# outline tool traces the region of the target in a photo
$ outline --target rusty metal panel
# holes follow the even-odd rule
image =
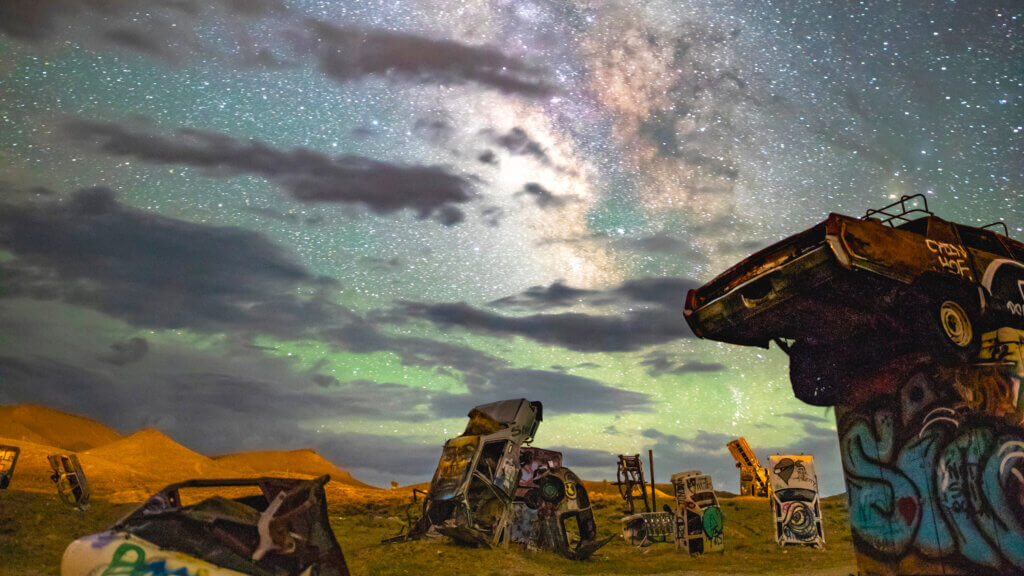
[[[309,576],[348,576],[349,572],[342,552],[329,523],[324,486],[330,479],[326,475],[312,480],[278,478],[193,480],[170,485],[150,497],[147,502],[113,525],[108,531],[75,540],[64,553],[61,569],[62,576],[92,576],[96,574],[171,574],[221,576],[249,575],[254,576]],[[214,495],[193,504],[184,505],[180,493],[194,489],[236,490],[245,487],[258,489],[258,494],[232,499]]]
[[[72,507],[82,510],[88,509],[91,492],[84,472],[75,453],[51,455],[47,458],[53,472],[51,479],[57,486],[58,494],[63,502]]]
[[[20,453],[20,448],[15,446],[0,445],[0,490],[8,488],[13,478],[17,461]]]
[[[929,272],[956,277],[968,281],[974,280],[966,248],[958,242],[948,222],[929,216],[928,237],[884,225],[874,221],[837,216],[829,219],[827,235],[834,250],[838,245],[853,267],[865,269],[907,283],[911,283],[925,273]]]
[[[672,512],[643,512],[626,516],[621,519],[622,529],[622,535],[626,542],[637,547],[644,547],[656,543],[675,541],[676,514]]]
[[[634,500],[641,499],[644,504],[644,511],[652,512],[647,497],[647,486],[644,479],[643,464],[639,454],[633,455],[618,455],[617,478],[615,483],[623,500],[629,505],[630,514],[636,513]]]
[[[766,497],[768,492],[767,470],[762,467],[753,451],[750,447],[745,438],[741,437],[728,443],[727,447],[735,460],[740,471],[740,494],[744,496],[751,496]]]

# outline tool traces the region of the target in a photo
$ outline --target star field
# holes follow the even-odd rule
[[[784,354],[696,340],[680,315],[686,288],[701,284],[761,247],[820,222],[830,211],[857,215],[907,194],[924,194],[938,216],[978,226],[1001,220],[1019,240],[1024,226],[1024,9],[1011,1],[815,1],[552,2],[536,0],[351,2],[250,0],[166,5],[148,0],[97,13],[91,3],[13,1],[0,6],[0,382],[0,403],[41,402],[92,416],[126,430],[153,425],[202,452],[313,446],[370,483],[426,481],[445,437],[457,434],[471,405],[521,395],[546,403],[537,445],[566,449],[566,464],[596,479],[614,474],[614,454],[654,448],[660,471],[702,469],[728,490],[738,483],[724,442],[745,435],[761,457],[782,450],[814,452],[826,493],[843,490],[832,416],[791,397]]]

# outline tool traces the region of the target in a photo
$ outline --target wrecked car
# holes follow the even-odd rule
[[[804,545],[818,548],[825,545],[818,488],[818,483],[812,455],[778,455],[769,457],[770,467],[770,502],[774,518],[775,537],[779,546],[794,545]]]
[[[714,491],[711,477],[698,471],[689,471],[672,475],[671,480],[674,490],[675,535],[676,549],[685,551],[691,554],[702,554],[706,552],[724,552],[724,522],[717,496]]]
[[[52,470],[50,478],[57,486],[59,496],[63,502],[72,507],[82,510],[88,509],[91,492],[83,470],[76,454],[55,454],[47,457]]]
[[[170,574],[220,576],[348,576],[349,572],[341,550],[328,522],[324,485],[330,480],[327,475],[311,480],[280,478],[194,480],[168,485],[106,531],[76,540],[65,551],[61,565],[61,576],[92,576],[98,574]],[[237,491],[245,488],[258,494],[232,498],[210,496],[191,505],[182,500],[182,492]]]
[[[873,349],[910,346],[954,363],[974,360],[983,333],[1003,326],[1024,329],[1024,292],[1018,283],[1024,279],[1024,244],[1010,238],[1003,222],[979,228],[946,221],[932,214],[923,195],[908,196],[858,218],[831,213],[825,221],[753,254],[704,285],[687,293],[683,316],[697,336],[730,343],[767,347],[772,340],[789,354],[791,383],[798,398],[812,405],[834,405],[850,375],[874,361]],[[842,358],[828,352],[835,349],[846,350]]]
[[[20,448],[15,446],[0,445],[0,490],[8,488],[12,480],[14,474],[15,468],[20,452]]]
[[[467,414],[470,420],[463,434],[446,442],[425,501],[422,517],[403,539],[419,538],[432,529],[452,538],[469,544],[493,546],[504,542],[511,519],[511,509],[521,474],[520,449],[524,442],[531,441],[542,419],[542,403],[513,398],[475,407]]]
[[[442,534],[464,544],[489,547],[516,545],[550,550],[572,559],[585,559],[606,542],[596,540],[596,528],[588,494],[580,479],[570,470],[562,466],[562,453],[522,445],[532,440],[542,419],[542,403],[513,399],[477,406],[468,413],[470,420],[462,435],[447,441],[424,502],[422,515],[407,531],[383,542],[392,542],[420,538],[432,532]]]
[[[767,497],[769,488],[768,483],[768,471],[760,465],[759,461],[744,437],[741,437],[728,443],[727,447],[736,462],[736,466],[740,471],[740,496]]]
[[[588,493],[581,479],[569,469],[561,466],[562,456],[559,452],[524,446],[521,452],[522,473],[511,511],[512,520],[509,531],[509,542],[529,549],[545,549],[574,560],[586,559],[611,539],[598,540],[596,525]]]

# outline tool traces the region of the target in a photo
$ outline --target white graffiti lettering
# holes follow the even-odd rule
[[[937,255],[939,264],[944,270],[962,277],[971,278],[970,270],[966,264],[967,252],[965,248],[954,244],[941,242],[931,239],[926,239],[926,245],[929,250]]]

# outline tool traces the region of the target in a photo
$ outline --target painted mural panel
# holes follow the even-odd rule
[[[776,455],[769,458],[771,506],[774,517],[775,539],[780,546],[791,545],[803,545],[819,547],[825,544],[818,490],[818,483],[812,455]]]
[[[674,503],[676,518],[675,536],[676,548],[694,554],[701,554],[705,552],[724,552],[724,518],[716,495],[714,491],[711,477],[698,471],[691,471],[674,474],[671,478],[674,490]]]
[[[1024,437],[1020,405],[1020,345],[1024,332],[1002,329],[984,334],[979,364],[944,367],[911,354],[895,361],[863,383],[866,389],[874,391],[870,399],[851,407],[837,407],[841,449],[850,502],[851,526],[861,571],[866,574],[1024,574]]]

